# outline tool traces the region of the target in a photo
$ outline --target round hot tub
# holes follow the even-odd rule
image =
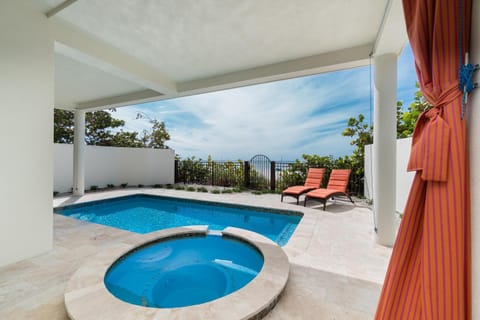
[[[275,243],[266,237],[250,231],[229,227],[218,233],[212,234],[206,226],[190,226],[163,230],[143,235],[134,235],[123,244],[117,244],[98,253],[78,269],[69,281],[65,291],[65,305],[69,318],[77,320],[112,319],[132,319],[221,320],[260,319],[268,313],[276,304],[287,283],[289,271],[289,263],[285,252]]]
[[[108,290],[116,297],[126,302],[141,306],[161,308],[169,308],[189,306],[207,302],[227,295],[243,287],[253,279],[260,271],[263,265],[263,257],[257,249],[248,243],[235,238],[218,235],[193,235],[186,237],[165,239],[136,249],[117,260],[109,269],[105,277],[105,284]]]

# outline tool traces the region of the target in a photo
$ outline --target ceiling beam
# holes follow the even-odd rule
[[[268,65],[206,78],[179,83],[177,85],[178,91],[178,95],[181,96],[226,89],[274,81],[335,71],[367,65],[369,64],[369,54],[372,48],[372,44],[365,45],[307,57]]]
[[[116,48],[91,36],[72,25],[54,17],[50,21],[52,33],[55,43],[55,51],[76,60],[92,66],[123,79],[130,81],[139,85],[164,94],[176,94],[176,83],[158,70],[122,52]]]
[[[76,109],[79,109],[87,111],[91,111],[115,107],[120,107],[135,104],[143,103],[162,99],[162,94],[152,90],[143,90],[141,91],[109,97],[88,101],[78,103]]]
[[[55,15],[61,11],[65,9],[77,1],[78,0],[67,0],[63,2],[55,7],[51,9],[47,12],[45,14],[47,18],[53,17]]]

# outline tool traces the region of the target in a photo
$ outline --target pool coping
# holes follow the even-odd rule
[[[239,228],[228,227],[221,231],[222,235],[237,238],[250,244],[257,248],[264,257],[264,264],[260,272],[252,281],[242,288],[224,297],[205,303],[187,307],[173,308],[155,308],[143,307],[127,303],[113,296],[105,286],[104,281],[105,274],[112,264],[119,258],[137,247],[159,240],[176,236],[184,236],[208,233],[208,226],[190,226],[162,230],[138,236],[137,240],[132,244],[126,244],[103,250],[94,256],[77,270],[67,284],[64,296],[66,310],[70,318],[75,320],[96,319],[169,319],[181,320],[208,319],[216,320],[225,319],[238,320],[260,319],[264,316],[274,307],[285,287],[288,280],[290,266],[288,258],[284,251],[274,242],[259,234]]]
[[[224,206],[229,208],[242,209],[255,210],[259,212],[265,212],[275,214],[280,214],[290,216],[297,216],[301,218],[305,215],[303,212],[297,210],[275,209],[257,206],[246,205],[236,204],[224,202],[218,202],[206,200],[189,199],[185,198],[162,195],[158,195],[146,193],[138,192],[137,193],[96,200],[70,204],[54,206],[53,211],[54,213],[61,214],[61,209],[75,208],[99,204],[106,202],[117,200],[122,200],[132,198],[139,198],[143,197],[148,198],[159,198],[167,200],[177,201],[216,206]]]
[[[224,207],[239,210],[250,210],[260,214],[270,214],[282,216],[291,217],[299,220],[294,222],[295,224],[294,230],[296,229],[301,221],[304,217],[304,213],[300,211],[270,208],[258,206],[235,204],[223,202],[218,202],[205,200],[189,199],[177,197],[151,194],[147,193],[138,192],[133,194],[118,196],[95,200],[63,205],[58,205],[53,207],[53,213],[76,219],[69,214],[62,212],[63,210],[83,208],[83,207],[98,206],[114,201],[119,201],[133,199],[156,199],[168,201],[177,201],[183,204],[188,203],[192,203],[202,206]],[[86,220],[85,222],[97,224],[122,230],[136,234],[146,234],[158,231],[160,230],[155,230],[144,233],[141,233],[130,229],[98,222]],[[293,233],[289,233],[286,242],[282,240],[285,237],[282,231],[275,240],[281,247],[285,246]]]

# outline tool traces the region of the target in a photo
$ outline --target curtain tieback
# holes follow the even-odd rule
[[[442,108],[461,96],[461,92],[458,89],[458,83],[455,83],[436,99],[429,99],[435,107],[422,113],[418,118],[412,140],[412,148],[407,171],[422,171],[421,178],[425,181],[429,181],[446,182],[448,177],[448,165],[450,149],[450,128],[448,124],[442,117]]]

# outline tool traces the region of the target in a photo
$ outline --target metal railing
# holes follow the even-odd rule
[[[175,183],[190,183],[208,185],[231,187],[243,187],[245,184],[245,170],[246,162],[238,161],[215,161],[175,160]]]
[[[217,186],[242,188],[258,190],[269,190],[275,192],[280,192],[286,188],[293,185],[301,185],[304,183],[308,167],[306,163],[292,162],[281,162],[271,161],[268,169],[263,167],[259,170],[249,161],[207,161],[187,159],[185,160],[175,160],[175,183],[196,184]],[[356,170],[352,170],[347,190],[351,195],[363,196],[364,186],[364,182],[363,174],[357,174]],[[322,186],[326,186],[331,172],[331,168],[326,168]]]

